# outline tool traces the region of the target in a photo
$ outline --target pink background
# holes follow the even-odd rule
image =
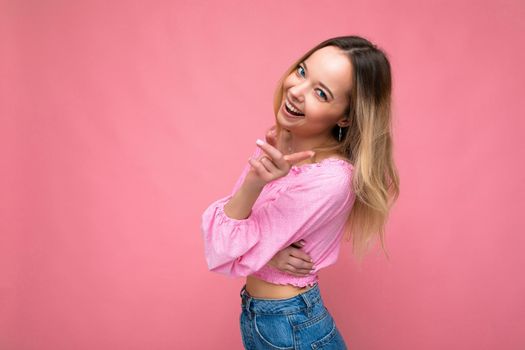
[[[0,1],[0,349],[241,349],[239,290],[244,282],[207,271],[199,228],[201,211],[213,200],[228,193],[264,130],[273,123],[272,97],[277,80],[291,62],[320,41],[333,36],[354,34],[365,36],[387,51],[393,68],[395,157],[400,171],[401,195],[387,227],[390,262],[376,249],[359,268],[346,243],[336,265],[321,272],[321,287],[326,303],[351,349],[525,349],[524,224],[524,116],[525,6],[523,1],[442,1],[438,2],[378,1],[91,1]]]

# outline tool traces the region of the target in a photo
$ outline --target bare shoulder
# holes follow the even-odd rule
[[[335,155],[332,155],[328,158],[333,158],[342,160],[349,161],[348,158],[338,154],[333,154]]]
[[[328,154],[325,154],[317,160],[321,161],[325,159],[337,159],[349,161],[349,159],[343,155],[339,153],[332,153]]]
[[[332,160],[336,161],[340,163],[344,163],[353,167],[353,165],[350,160],[346,157],[342,155],[338,154],[333,154],[329,156],[328,156],[321,160],[321,161],[326,160]]]

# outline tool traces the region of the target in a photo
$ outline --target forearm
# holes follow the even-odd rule
[[[231,218],[240,220],[245,219],[250,215],[253,206],[260,194],[264,186],[254,185],[250,183],[245,181],[239,188],[228,202],[224,205],[224,211],[227,216]]]

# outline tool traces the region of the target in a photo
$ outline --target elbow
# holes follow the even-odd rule
[[[262,261],[259,259],[255,259],[251,256],[241,256],[234,260],[231,269],[231,274],[237,277],[246,277],[258,271],[262,267],[261,265]]]
[[[243,256],[241,256],[234,258],[230,257],[223,259],[217,259],[217,255],[207,256],[207,264],[210,271],[234,277],[246,277],[256,272],[259,268]]]
[[[252,269],[239,263],[240,258],[236,259],[236,260],[221,264],[218,264],[208,259],[207,263],[209,271],[221,274],[232,277],[246,277],[256,271]]]

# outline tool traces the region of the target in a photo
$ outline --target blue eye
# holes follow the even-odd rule
[[[303,69],[304,72],[304,68],[302,66],[298,66],[298,68],[296,69],[300,70],[298,69]],[[305,75],[298,73],[302,76],[303,76]]]
[[[323,97],[324,100],[327,100],[328,99],[326,94],[323,92],[325,91],[319,90],[324,96],[320,96]]]
[[[322,95],[318,95],[321,97],[326,101],[328,100],[328,98],[324,91],[320,89],[318,90],[320,91]],[[301,69],[304,73],[304,68],[300,65],[298,65],[296,71],[300,72]],[[304,77],[304,75],[300,73],[299,74]]]

